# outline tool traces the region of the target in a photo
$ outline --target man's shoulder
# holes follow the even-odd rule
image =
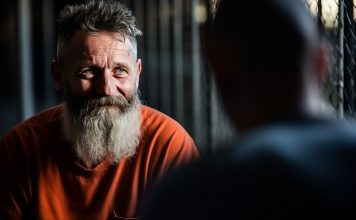
[[[301,123],[283,124],[279,124],[265,127],[249,134],[244,137],[240,138],[238,142],[233,144],[239,145],[238,155],[246,155],[266,152],[267,151],[277,152],[288,155],[302,155],[303,153],[310,154],[318,150],[327,151],[325,150],[330,150],[335,147],[339,149],[344,147],[356,149],[356,124],[342,121],[317,121]]]
[[[38,134],[40,135],[41,131],[45,133],[50,131],[50,127],[56,126],[58,123],[61,116],[61,113],[63,109],[63,105],[58,105],[41,111],[29,118],[23,121],[16,125],[5,134],[4,138],[15,135],[25,136],[30,135],[32,136]]]
[[[240,137],[235,141],[222,147],[221,151],[217,152],[212,156],[197,163],[183,172],[197,172],[201,175],[207,175],[207,179],[215,175],[217,177],[226,177],[238,173],[255,172],[259,174],[255,176],[265,177],[263,173],[271,174],[271,172],[278,171],[287,175],[299,173],[303,175],[317,177],[336,177],[345,179],[349,178],[356,168],[356,124],[341,122],[326,121],[321,123],[297,125],[283,125],[275,127],[270,127],[257,132],[246,137]],[[210,173],[206,173],[205,170],[210,170]]]
[[[162,117],[164,119],[172,120],[175,121],[171,117],[160,111],[152,107],[145,105],[142,104],[141,107],[141,112],[143,117],[145,118],[149,118]]]
[[[56,106],[40,112],[28,119],[18,124],[10,130],[4,135],[0,141],[0,153],[5,163],[5,157],[10,159],[14,161],[6,160],[8,164],[9,163],[17,163],[20,161],[26,162],[30,162],[33,158],[39,156],[38,152],[44,153],[43,149],[51,149],[57,143],[59,139],[57,138],[61,133],[61,129],[59,125],[61,112],[63,107],[61,106]]]
[[[222,153],[216,160],[220,163],[224,160],[225,167],[234,164],[241,170],[248,173],[251,176],[268,179],[272,182],[277,184],[281,183],[279,177],[283,177],[284,181],[288,177],[297,181],[301,180],[306,181],[310,180],[324,187],[335,187],[329,190],[340,190],[335,185],[344,186],[345,190],[351,188],[348,183],[354,183],[355,172],[356,168],[356,126],[354,123],[339,121],[325,121],[321,122],[294,125],[284,125],[253,134],[244,140],[233,143],[226,152]],[[273,173],[277,176],[275,179],[265,176]]]
[[[194,142],[192,138],[186,130],[176,121],[170,117],[163,113],[150,107],[142,105],[142,143],[150,147],[142,148],[142,151],[149,149],[157,155],[163,155],[163,154],[167,155],[161,158],[170,158],[170,160],[182,163],[182,161],[187,161],[193,158],[197,158],[198,152],[195,146]],[[179,157],[176,155],[180,155]],[[179,159],[177,158],[182,157]]]
[[[29,118],[29,120],[40,120],[51,121],[56,120],[61,116],[64,106],[65,105],[61,104],[43,110],[34,115],[33,117]]]
[[[266,128],[245,137],[240,137],[234,143],[229,144],[220,152],[184,167],[162,181],[161,186],[150,204],[152,210],[164,206],[164,211],[156,212],[148,211],[148,216],[171,216],[172,214],[180,216],[191,216],[195,219],[215,219],[240,215],[242,217],[250,216],[251,213],[264,212],[266,216],[288,216],[299,215],[303,218],[311,213],[316,214],[333,214],[335,210],[327,210],[326,207],[340,208],[339,204],[348,204],[356,198],[355,192],[356,148],[356,125],[339,122],[322,122],[320,123],[285,124]],[[172,203],[166,204],[167,198],[175,198]],[[176,211],[179,205],[179,212]],[[324,209],[315,209],[319,207]]]
[[[182,131],[186,132],[182,125],[174,119],[162,112],[158,110],[151,107],[145,105],[141,105],[141,109],[142,123],[143,128],[146,129],[152,130],[153,129],[164,128],[165,131],[169,131],[173,132],[178,131]]]

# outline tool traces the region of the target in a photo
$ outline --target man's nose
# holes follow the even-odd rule
[[[114,77],[112,75],[110,70],[105,69],[97,80],[96,90],[97,94],[104,96],[117,95],[114,93],[118,92],[116,90],[116,86]]]

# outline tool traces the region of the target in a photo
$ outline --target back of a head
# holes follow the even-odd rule
[[[243,69],[250,73],[264,74],[267,73],[283,73],[300,71],[305,53],[309,46],[315,42],[318,38],[317,30],[314,25],[314,21],[307,11],[301,0],[256,0],[252,1],[238,0],[222,0],[217,11],[210,33],[219,40],[229,45],[227,48],[231,48],[236,59]]]
[[[209,62],[213,68],[217,85],[223,104],[234,124],[240,131],[249,129],[275,120],[304,115],[304,108],[307,101],[306,91],[310,89],[311,85],[317,85],[315,80],[308,75],[316,75],[312,71],[314,53],[319,45],[319,34],[313,18],[308,12],[302,0],[255,0],[251,1],[241,0],[222,0],[217,9],[214,20],[208,30],[205,47],[205,51]]]

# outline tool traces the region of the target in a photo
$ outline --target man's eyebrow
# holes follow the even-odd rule
[[[83,62],[81,63],[80,63],[76,66],[74,70],[76,71],[74,72],[78,72],[84,69],[85,68],[92,66],[89,62]]]
[[[126,62],[119,61],[115,62],[114,60],[113,65],[113,66],[117,67],[121,67],[130,68],[130,64]]]

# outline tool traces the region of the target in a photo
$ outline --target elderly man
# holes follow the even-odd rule
[[[301,0],[222,0],[217,10],[212,27],[208,29],[206,48],[207,59],[214,70],[214,76],[225,108],[233,124],[240,134],[238,138],[226,151],[183,169],[163,181],[148,204],[146,218],[150,220],[169,219],[293,219],[355,219],[356,191],[356,127],[347,123],[333,121],[323,114],[319,90],[320,80],[327,67],[326,48],[312,18],[307,12]]]
[[[122,219],[139,217],[139,209],[146,192],[150,186],[155,184],[161,177],[172,169],[199,156],[192,139],[178,123],[162,113],[141,104],[138,95],[139,78],[142,66],[141,60],[137,58],[137,49],[136,36],[142,35],[131,12],[123,5],[116,1],[108,2],[97,0],[80,5],[67,6],[60,12],[57,52],[57,59],[52,62],[52,75],[56,89],[64,94],[65,104],[48,109],[21,123],[7,133],[0,143],[0,217],[7,219]]]

